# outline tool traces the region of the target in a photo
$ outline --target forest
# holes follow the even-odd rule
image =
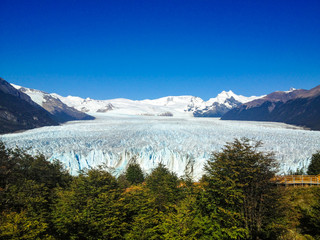
[[[279,186],[272,181],[278,171],[278,165],[273,154],[260,151],[261,143],[245,139],[235,139],[218,152],[213,152],[204,167],[204,174],[199,181],[195,181],[187,174],[180,178],[161,163],[148,174],[144,174],[135,157],[131,159],[124,173],[115,177],[111,170],[103,167],[81,171],[77,176],[70,175],[59,161],[49,162],[44,155],[31,156],[25,150],[8,148],[0,141],[0,239],[176,239],[288,239],[320,239],[320,186],[291,187]],[[311,175],[320,174],[320,151],[313,154],[307,173]]]

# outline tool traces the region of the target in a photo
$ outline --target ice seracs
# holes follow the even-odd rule
[[[90,121],[83,121],[69,122],[60,126],[39,128],[21,133],[4,135],[0,137],[9,147],[19,146],[30,150],[32,154],[43,153],[51,160],[56,159],[60,160],[71,173],[76,174],[79,170],[104,165],[113,170],[117,174],[123,171],[132,156],[137,156],[138,162],[144,171],[149,172],[161,162],[180,176],[189,173],[196,179],[200,178],[203,173],[203,166],[213,151],[220,151],[225,144],[232,141],[236,138],[246,137],[250,139],[261,140],[263,144],[262,151],[273,151],[281,167],[281,173],[307,166],[312,154],[320,148],[320,132],[296,129],[292,126],[280,123],[221,121],[216,118],[191,118],[148,116],[130,116],[111,113],[95,113],[96,120]]]

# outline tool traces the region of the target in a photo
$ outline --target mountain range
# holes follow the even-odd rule
[[[7,133],[16,131],[29,129],[39,127],[50,125],[58,125],[58,123],[51,114],[31,100],[29,96],[16,89],[7,82],[0,78],[0,133]]]
[[[309,128],[315,130],[320,130],[320,84],[318,86],[310,90],[298,89],[300,90],[292,89],[289,91],[280,91],[274,92],[263,97],[241,105],[232,109],[222,116],[221,120],[238,120],[261,121],[265,121],[282,122]]]
[[[234,94],[231,90],[227,92],[223,91],[214,98],[210,98],[207,102],[203,101],[202,103],[198,104],[196,104],[188,105],[188,111],[189,111],[193,112],[193,116],[196,117],[220,117],[230,110],[243,104],[263,97],[265,96],[258,96],[260,97],[255,96],[247,97],[240,95]]]
[[[149,100],[149,99],[137,101],[139,100],[122,99],[96,100],[88,98],[85,99],[73,96],[63,97],[57,94],[53,94],[53,96],[59,99],[69,106],[83,112],[92,113],[100,113],[111,112],[119,114],[139,115],[156,116],[170,116],[183,117],[187,116],[204,117],[220,117],[229,110],[237,106],[260,97],[246,97],[234,94],[232,91],[227,92],[223,91],[216,98],[212,98],[207,101],[195,96],[169,96],[157,99]]]
[[[311,129],[320,130],[320,85],[310,90],[297,89],[291,89],[288,91],[278,91],[267,95],[247,97],[233,93],[232,91],[224,91],[219,94],[215,98],[211,98],[207,101],[195,96],[170,96],[157,99],[133,100],[120,98],[107,100],[96,100],[89,98],[83,98],[72,96],[63,97],[55,93],[46,93],[42,91],[11,84],[0,78],[0,120],[1,124],[0,129],[0,133],[5,133],[51,125],[57,125],[66,121],[79,120],[91,120],[95,118],[89,115],[91,114],[101,113],[108,114],[141,115],[150,116],[173,117],[220,117],[224,120],[271,121],[282,122],[307,127]]]
[[[69,107],[58,98],[51,94],[38,90],[22,87],[17,85],[11,84],[14,87],[21,92],[29,96],[32,100],[32,101],[36,103],[52,114],[54,119],[58,122],[61,123],[69,121],[78,120],[92,120],[95,118],[73,108],[74,107]]]
[[[32,90],[9,84],[8,82],[1,78],[0,79],[0,134],[46,126],[51,126],[58,125],[67,121],[76,120],[84,120],[95,119],[93,117],[69,107],[58,99],[54,99],[49,94],[36,90],[30,91]]]

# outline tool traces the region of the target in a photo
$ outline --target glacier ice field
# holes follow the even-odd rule
[[[246,137],[253,140],[260,140],[264,143],[260,150],[268,152],[273,151],[280,164],[280,173],[286,173],[287,171],[308,166],[312,154],[320,149],[320,131],[311,131],[281,123],[233,121],[223,121],[217,118],[196,118],[188,117],[182,118],[172,117],[134,116],[105,114],[95,114],[96,119],[89,121],[74,121],[58,126],[43,127],[19,133],[1,135],[0,139],[9,147],[13,148],[17,146],[26,149],[31,154],[42,153],[51,160],[59,159],[72,174],[76,174],[79,170],[103,165],[118,174],[124,170],[132,157],[137,155],[137,161],[145,172],[149,172],[161,162],[180,176],[187,172],[192,174],[195,180],[202,176],[204,163],[210,158],[212,152],[220,151],[227,142],[231,142],[236,138]]]

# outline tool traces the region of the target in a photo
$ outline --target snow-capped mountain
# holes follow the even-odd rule
[[[119,98],[120,99],[100,100],[96,100],[89,98],[84,99],[79,97],[70,96],[66,97],[63,97],[57,94],[52,94],[56,97],[69,106],[74,108],[80,111],[89,113],[108,112],[112,111],[112,113],[120,114],[135,115],[163,116],[192,116],[192,113],[186,112],[187,106],[193,103],[199,104],[203,102],[201,98],[190,96],[170,96],[152,100],[147,99],[145,100],[134,100]]]
[[[278,91],[271,93],[264,97],[247,103],[235,108],[225,114],[222,118],[222,120],[235,120],[258,121],[264,121],[283,122],[300,126],[307,127],[314,130],[320,130],[320,85],[309,90],[301,89],[290,89],[290,91]]]
[[[218,96],[214,98],[210,98],[208,101],[198,105],[192,105],[188,106],[188,111],[193,112],[194,117],[220,117],[224,114],[230,110],[243,104],[263,97],[265,96],[258,96],[260,97],[255,96],[247,97],[233,93],[231,90],[227,92],[225,91],[221,92]]]
[[[36,103],[52,114],[57,121],[61,123],[68,121],[77,120],[92,120],[95,118],[93,117],[88,115],[71,107],[70,107],[65,104],[58,98],[51,94],[38,90],[28,88],[19,86],[14,84],[11,84],[12,86],[21,92],[28,95],[32,100],[32,101]]]
[[[160,116],[187,116],[204,117],[202,116],[211,117],[219,117],[227,111],[244,103],[260,98],[255,96],[249,97],[234,94],[232,91],[224,91],[215,98],[211,98],[207,101],[195,96],[170,96],[151,100],[147,99],[138,101],[139,100],[122,99],[124,98],[105,100],[96,100],[88,98],[85,99],[73,96],[63,97],[57,94],[51,94],[69,106],[83,112],[91,113],[102,112],[111,112],[119,114]]]
[[[255,99],[263,97],[264,96],[258,96],[260,97],[255,96],[247,97],[240,95],[238,95],[234,93],[230,90],[228,92],[224,91],[223,91],[219,94],[218,94],[216,98],[213,98],[209,99],[207,103],[209,104],[214,103],[224,104],[227,100],[233,98],[237,101],[243,103],[244,103],[255,100]]]
[[[49,94],[42,91],[23,87],[12,84],[15,88],[28,95],[32,98],[32,100],[54,115],[65,113],[77,119],[88,119],[88,117],[85,113],[91,114],[96,113],[106,113],[132,115],[161,116],[190,117],[219,117],[231,109],[239,106],[244,103],[263,97],[255,97],[257,96],[247,97],[235,94],[231,91],[224,91],[219,94],[215,98],[211,98],[207,101],[195,96],[169,96],[157,99],[135,100],[126,99],[122,98],[106,100],[97,100],[89,98],[84,98],[73,96],[64,97],[58,94],[54,93]],[[71,118],[65,117],[65,120],[75,120]]]
[[[33,102],[29,96],[19,91],[12,86],[6,81],[0,77],[0,134],[14,132],[16,131],[29,129],[46,126],[58,125],[58,123],[51,114],[34,102]]]

